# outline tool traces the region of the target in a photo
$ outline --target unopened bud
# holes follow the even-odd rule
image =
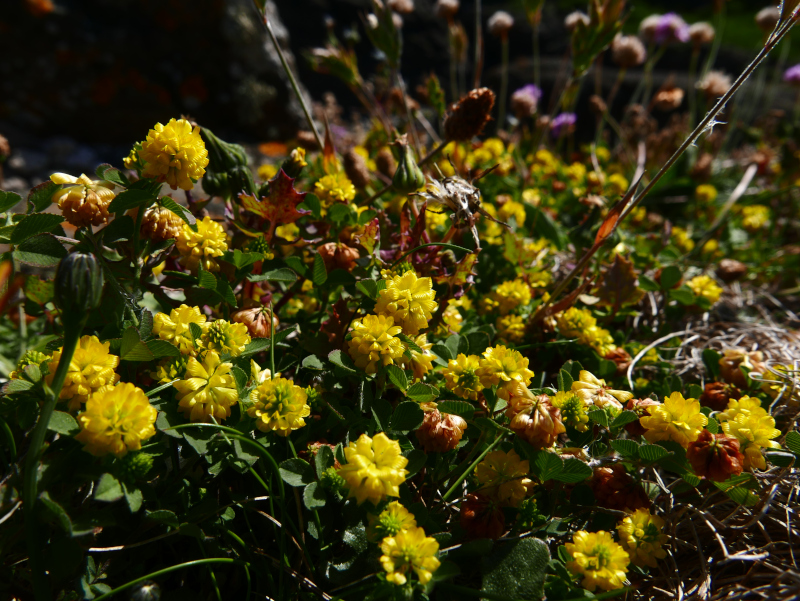
[[[425,177],[415,160],[412,152],[404,138],[400,138],[396,143],[399,148],[400,156],[398,166],[392,181],[394,188],[399,192],[404,193],[408,193],[416,191],[423,187],[425,183]]]
[[[102,270],[94,254],[79,252],[74,252],[61,260],[56,271],[54,283],[54,301],[56,305],[62,311],[62,318],[65,322],[83,319],[87,313],[97,308],[100,304],[104,281]]]

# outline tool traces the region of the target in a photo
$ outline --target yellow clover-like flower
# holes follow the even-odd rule
[[[560,409],[562,422],[566,425],[574,428],[580,432],[584,432],[588,430],[588,422],[587,405],[574,391],[558,391],[551,399],[552,405]]]
[[[176,246],[180,254],[179,262],[192,272],[196,272],[201,263],[204,270],[214,272],[219,271],[219,265],[215,258],[222,256],[228,249],[228,237],[222,225],[207,216],[196,222],[197,232],[193,231],[188,225],[184,224],[176,240]]]
[[[773,440],[782,434],[776,427],[775,419],[761,406],[759,399],[743,396],[740,400],[731,399],[726,410],[717,415],[724,433],[739,440],[741,450],[745,457],[743,467],[747,469],[753,467],[760,469],[766,469],[766,462],[761,450],[763,448],[780,448],[780,444]]]
[[[28,350],[23,355],[18,362],[15,369],[9,374],[9,380],[18,379],[22,378],[25,368],[30,365],[38,365],[50,359],[51,355],[34,350]]]
[[[518,454],[513,450],[506,452],[498,450],[489,453],[476,467],[475,476],[480,486],[479,492],[494,499],[501,504],[513,507],[518,507],[527,495],[533,481],[526,477],[530,471],[528,460],[521,460]]]
[[[349,444],[344,450],[346,462],[337,472],[345,481],[349,490],[349,497],[354,497],[359,505],[368,500],[376,506],[386,497],[399,497],[399,485],[404,482],[408,473],[405,468],[409,461],[402,456],[399,443],[388,438],[382,431],[371,438],[365,434],[361,435],[358,440]]]
[[[153,333],[158,335],[160,339],[165,340],[178,347],[181,353],[185,355],[196,355],[196,350],[190,327],[191,323],[197,324],[204,333],[208,328],[207,319],[198,306],[192,307],[183,304],[177,308],[172,310],[169,315],[162,313],[157,313],[153,320]]]
[[[477,400],[477,395],[484,387],[478,372],[480,368],[480,357],[473,355],[467,356],[460,352],[455,360],[449,360],[447,368],[443,371],[446,387],[459,397],[465,399]]]
[[[508,387],[508,383],[518,383],[525,386],[529,384],[535,373],[528,368],[529,360],[521,355],[519,351],[510,349],[502,345],[485,349],[478,373],[484,387],[488,388],[499,383],[501,387],[501,397],[504,389]]]
[[[358,369],[364,369],[367,374],[375,374],[379,362],[384,366],[392,364],[403,356],[404,348],[401,340],[397,336],[403,329],[399,326],[394,325],[394,318],[381,315],[368,315],[361,319],[354,320],[352,324],[353,329],[352,336],[348,343],[348,351]]]
[[[617,527],[620,542],[623,548],[629,554],[632,564],[641,566],[657,567],[657,559],[663,559],[667,556],[662,546],[667,540],[667,536],[662,532],[665,524],[663,519],[650,513],[648,509],[640,508],[620,521]]]
[[[388,536],[393,536],[400,532],[417,526],[414,515],[406,509],[403,505],[396,501],[392,501],[379,515],[371,514],[368,515],[368,521],[367,536],[369,540],[376,542],[381,539]]]
[[[124,457],[128,451],[141,450],[141,442],[155,435],[155,423],[158,411],[150,404],[146,395],[141,389],[130,383],[124,383],[114,386],[109,386],[92,394],[87,401],[85,409],[78,417],[82,430],[74,438],[84,445],[84,450],[96,456],[103,456],[111,453],[118,457]]]
[[[498,309],[501,315],[506,315],[519,307],[529,304],[532,297],[530,288],[524,280],[519,279],[504,282],[499,285],[492,295],[498,304]]]
[[[323,208],[328,208],[335,203],[348,203],[355,198],[356,191],[354,186],[343,171],[338,173],[330,174],[323,177],[315,183],[315,193],[319,198]]]
[[[231,407],[239,400],[235,382],[231,370],[233,365],[227,362],[222,363],[218,354],[209,350],[202,359],[202,363],[193,356],[188,360],[184,379],[173,384],[179,395],[179,409],[193,422],[200,422],[209,421],[212,416],[220,422],[231,415]]]
[[[139,160],[144,164],[142,176],[168,183],[173,190],[177,189],[190,190],[194,187],[194,182],[202,177],[209,162],[207,149],[201,136],[199,126],[192,127],[190,123],[184,119],[177,120],[173,118],[165,125],[158,123],[149,132],[138,153]]]
[[[523,204],[512,200],[508,200],[499,207],[498,212],[499,219],[504,222],[510,222],[511,218],[514,218],[517,228],[522,228],[526,217],[525,208]]]
[[[439,547],[438,542],[433,538],[427,536],[421,527],[413,527],[406,530],[402,530],[394,536],[384,538],[381,544],[381,551],[383,555],[379,558],[383,568],[387,573],[386,580],[397,585],[404,585],[407,581],[407,574],[413,570],[422,584],[426,584],[432,579],[432,573],[438,569],[440,562],[436,557]]]
[[[101,343],[96,336],[87,335],[80,338],[74,353],[61,391],[59,395],[59,401],[68,401],[68,410],[76,411],[85,403],[91,394],[98,391],[119,381],[120,377],[114,370],[119,365],[120,357],[109,353],[110,342]],[[55,351],[48,365],[49,374],[46,378],[48,385],[52,385],[53,378],[60,359],[63,348]]]
[[[618,544],[614,541],[610,533],[603,531],[592,533],[585,531],[578,531],[573,536],[573,543],[566,543],[566,549],[572,558],[565,566],[574,574],[582,577],[581,586],[590,591],[594,591],[598,588],[608,591],[620,588],[624,585],[630,559],[628,553]]]
[[[716,303],[719,299],[723,291],[721,287],[717,285],[715,281],[711,277],[704,275],[700,275],[689,280],[686,284],[691,290],[696,297],[705,298],[712,304]]]
[[[505,315],[507,316],[498,317],[495,324],[499,338],[509,343],[517,344],[523,341],[525,334],[526,324],[522,316],[516,315]]]
[[[280,436],[287,437],[293,431],[306,425],[303,418],[310,416],[310,408],[307,403],[308,395],[304,389],[294,384],[293,380],[279,377],[272,378],[268,376],[250,393],[250,399],[253,404],[247,411],[249,416],[256,418],[256,427],[263,432],[273,431]]]
[[[742,224],[745,229],[751,232],[755,232],[764,228],[770,223],[770,209],[763,205],[750,205],[742,208]]]
[[[605,380],[598,378],[586,370],[579,371],[579,379],[573,382],[571,390],[577,394],[583,401],[590,405],[593,405],[599,408],[603,408],[609,405],[617,409],[622,409],[624,404],[634,396],[631,392],[615,390],[606,385]]]
[[[233,357],[240,355],[248,344],[252,341],[246,325],[242,323],[231,323],[225,320],[220,319],[213,322],[205,331],[202,342],[205,348],[220,353],[227,353]]]
[[[62,173],[51,174],[51,181],[57,184],[67,185],[53,194],[52,201],[57,204],[64,218],[71,224],[77,227],[105,224],[109,218],[108,206],[116,195],[113,191],[114,184],[103,180],[93,180],[84,174],[77,177]]]
[[[401,326],[404,333],[414,336],[418,334],[420,329],[427,328],[433,312],[437,310],[438,305],[435,301],[435,292],[432,288],[432,280],[428,277],[418,278],[413,269],[385,280],[386,288],[380,291],[378,300],[375,307],[376,313],[394,318],[395,323]]]
[[[712,202],[716,199],[718,195],[718,191],[713,185],[707,184],[702,184],[696,187],[695,193],[697,200],[702,203],[707,204]]]
[[[672,440],[681,444],[684,448],[697,439],[700,433],[708,423],[708,419],[701,411],[700,403],[695,399],[685,399],[681,393],[676,391],[661,404],[647,407],[648,416],[640,418],[640,425],[646,429],[644,436],[648,442],[653,443],[663,440]]]
[[[407,349],[411,357],[410,359],[404,354],[399,361],[402,367],[412,371],[416,379],[421,380],[426,374],[432,370],[433,366],[432,364],[435,357],[431,350],[433,343],[427,342],[427,334],[421,334],[414,339],[414,342],[423,352],[418,352],[412,348]]]

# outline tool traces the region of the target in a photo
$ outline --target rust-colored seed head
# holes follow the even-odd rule
[[[159,242],[171,239],[176,239],[182,230],[183,220],[177,215],[168,209],[159,205],[155,205],[147,210],[142,218],[141,228],[140,232],[142,237]]]
[[[593,477],[590,482],[598,506],[623,511],[634,511],[640,508],[646,508],[650,507],[650,501],[641,485],[630,476],[622,465],[616,464],[611,466],[595,468]]]
[[[747,266],[742,262],[732,259],[724,259],[720,261],[717,270],[717,274],[726,284],[743,278],[747,274],[748,270]]]
[[[632,359],[631,355],[621,347],[617,347],[607,353],[604,357],[606,360],[613,361],[617,367],[616,375],[621,376],[626,373]]]
[[[659,405],[660,403],[651,399],[630,399],[627,403],[625,408],[636,413],[639,418],[648,416],[647,407]],[[638,420],[633,422],[626,424],[625,428],[632,436],[643,436],[646,430]]]
[[[366,162],[363,157],[352,149],[344,154],[344,169],[347,176],[357,189],[362,189],[368,185],[370,180],[369,171]]]
[[[328,273],[334,269],[339,268],[349,271],[355,268],[355,262],[360,256],[359,250],[342,243],[331,242],[322,245],[317,249],[324,262]]]
[[[680,107],[684,98],[684,92],[681,88],[675,87],[668,87],[666,88],[662,88],[655,96],[653,101],[654,105],[659,111],[666,112],[674,110]]]
[[[485,126],[491,119],[491,115],[495,100],[495,95],[493,91],[486,87],[474,89],[451,106],[444,122],[445,137],[449,141],[467,141],[481,134]]]
[[[720,382],[710,382],[705,385],[704,390],[699,399],[701,405],[708,407],[715,411],[722,411],[726,409],[731,398],[737,399],[741,397],[741,393],[736,387]]]
[[[634,36],[618,35],[612,43],[611,48],[613,61],[622,68],[626,69],[635,67],[642,64],[646,60],[647,52],[644,45],[638,37]]]
[[[394,175],[397,167],[396,162],[391,152],[388,148],[382,148],[375,157],[376,166],[379,172],[386,177],[391,179]]]
[[[552,447],[560,434],[566,431],[562,421],[560,409],[552,405],[547,395],[539,395],[535,400],[533,404],[526,409],[517,413],[510,422],[510,428],[520,437],[538,450]]]
[[[236,312],[231,315],[231,321],[244,324],[253,338],[267,338],[271,337],[273,328],[270,327],[269,312],[267,306],[258,305],[256,306],[246,307]],[[273,316],[273,327],[277,328],[279,324],[277,316]]]
[[[93,190],[87,189],[82,200],[74,195],[67,196],[59,205],[63,216],[69,223],[77,227],[92,226],[101,225],[107,223],[109,217],[108,208],[110,201],[101,197]]]
[[[501,537],[505,529],[505,518],[500,505],[488,498],[481,495],[469,494],[461,505],[460,510],[460,525],[466,532],[468,538],[475,539],[486,538],[495,540]]]
[[[607,109],[607,105],[605,101],[601,96],[597,95],[592,95],[589,100],[589,107],[593,114],[597,116],[601,116],[605,113]]]
[[[687,451],[687,458],[696,474],[713,481],[722,482],[742,473],[743,469],[744,456],[741,452],[738,439],[721,433],[713,434],[707,430],[703,430],[696,441],[689,443]]]
[[[435,403],[424,403],[420,406],[425,412],[425,417],[423,423],[415,433],[423,449],[427,452],[437,452],[442,453],[456,448],[462,437],[467,425],[464,419],[458,416],[449,414],[441,414],[436,407]]]

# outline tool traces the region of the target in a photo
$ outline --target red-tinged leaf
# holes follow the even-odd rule
[[[323,154],[323,169],[326,174],[330,174],[339,170],[338,163],[335,156],[335,151],[329,125],[326,120],[325,136]]]
[[[622,307],[638,303],[644,295],[644,291],[638,288],[637,274],[632,262],[617,254],[613,263],[605,268],[595,288],[594,295],[599,297],[601,306],[613,307],[615,311]]]
[[[411,218],[409,205],[407,201],[400,213],[399,249],[401,253],[413,247],[411,243]]]
[[[609,212],[597,233],[595,241],[595,245],[600,244],[612,234],[616,226],[623,209],[625,208],[621,201]]]
[[[410,247],[415,247],[420,245],[422,236],[426,229],[426,219],[427,201],[422,206],[419,212],[414,226],[411,233]],[[409,200],[409,202],[413,202],[413,200]]]
[[[442,276],[438,276],[434,278],[437,284],[447,284],[453,287],[461,286],[462,287],[469,283],[473,283],[473,277],[476,275],[473,270],[478,261],[478,255],[475,253],[469,253],[462,260],[457,263],[454,273]]]
[[[589,279],[583,283],[574,291],[557,303],[548,306],[544,314],[541,318],[559,313],[571,307],[575,303],[578,298],[589,286],[593,280]]]
[[[371,221],[358,228],[351,238],[358,244],[367,250],[368,254],[371,255],[374,253],[380,242],[380,230],[379,219],[376,217]]]
[[[254,213],[275,224],[285,224],[294,222],[304,215],[310,214],[310,211],[298,209],[297,205],[303,202],[306,193],[296,191],[294,187],[295,179],[290,177],[281,169],[278,173],[269,183],[269,195],[258,200],[250,195],[240,194],[239,197],[245,209]]]

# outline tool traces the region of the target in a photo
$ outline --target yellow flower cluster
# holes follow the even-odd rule
[[[428,277],[419,278],[412,269],[401,274],[385,279],[386,288],[380,291],[374,311],[378,314],[393,318],[395,323],[400,326],[405,334],[413,336],[417,335],[421,329],[427,328],[433,312],[437,310],[438,305],[435,301],[435,292],[432,287],[432,280]]]
[[[362,318],[353,321],[351,338],[348,342],[348,352],[355,362],[356,367],[363,370],[368,374],[376,373],[378,364],[385,366],[392,364],[404,355],[404,347],[401,340],[397,337],[403,329],[398,325],[394,325],[394,318],[381,315],[368,315]]]
[[[15,369],[9,373],[9,380],[18,379],[22,378],[26,366],[35,365],[39,366],[42,363],[49,360],[52,356],[35,350],[27,350],[18,362]]]
[[[770,209],[763,205],[750,205],[742,208],[742,224],[745,229],[751,232],[755,232],[764,228],[770,223]]]
[[[584,432],[588,430],[588,421],[587,404],[574,392],[559,391],[551,399],[552,405],[560,409],[562,421],[565,425],[575,428],[578,432]]]
[[[718,191],[713,185],[707,184],[702,184],[697,187],[695,191],[695,195],[698,201],[705,204],[711,203],[716,199],[718,195]]]
[[[243,352],[247,344],[251,343],[251,339],[246,325],[242,323],[232,323],[221,319],[213,321],[204,332],[201,342],[205,349],[214,351],[221,354],[226,353],[233,357],[238,356]]]
[[[348,497],[354,497],[359,505],[368,500],[376,506],[387,497],[399,497],[399,485],[404,482],[408,473],[405,468],[409,461],[402,456],[399,443],[388,438],[382,431],[371,438],[363,433],[356,442],[351,442],[344,450],[346,463],[336,471],[345,481],[349,490]]]
[[[640,423],[646,430],[644,436],[648,442],[653,443],[663,440],[672,440],[680,444],[685,448],[692,442],[696,440],[701,432],[708,423],[708,419],[701,411],[700,403],[694,399],[685,399],[681,393],[676,391],[666,398],[662,404],[647,407],[648,415],[639,419]]]
[[[519,279],[502,282],[483,302],[483,308],[488,311],[494,311],[499,312],[502,317],[517,309],[530,303],[532,297],[530,288],[524,280]]]
[[[397,501],[392,501],[386,507],[378,516],[372,513],[368,514],[368,521],[367,536],[369,540],[376,542],[384,537],[396,535],[400,531],[416,527],[417,523],[414,515],[405,508],[402,504]]]
[[[597,321],[588,309],[582,309],[575,307],[571,307],[557,315],[556,323],[560,333],[566,338],[576,338],[579,343],[593,348],[601,357],[617,348],[609,331],[597,325]]]
[[[179,188],[190,191],[194,186],[194,182],[202,177],[209,162],[208,153],[200,133],[199,125],[192,128],[190,123],[183,119],[177,120],[173,118],[165,125],[158,123],[149,132],[138,154],[139,160],[144,164],[143,177],[155,178],[169,184],[173,190]]]
[[[153,331],[161,340],[165,340],[176,346],[182,354],[195,356],[197,350],[191,333],[190,324],[195,323],[204,333],[208,328],[207,318],[201,311],[199,307],[191,307],[183,304],[176,308],[171,310],[170,314],[158,313],[153,318]]]
[[[231,415],[231,406],[238,402],[238,394],[233,376],[231,372],[233,365],[228,362],[221,362],[219,355],[213,351],[207,351],[200,361],[194,357],[189,357],[184,378],[174,384],[179,398],[179,409],[193,422],[202,422],[211,421],[212,416],[218,421],[222,421]]]
[[[529,360],[521,355],[519,351],[510,349],[502,345],[485,349],[477,374],[483,386],[488,388],[494,385],[499,385],[498,396],[507,400],[508,396],[518,386],[528,386],[535,373],[528,368]]]
[[[123,457],[130,451],[140,450],[142,441],[155,435],[155,423],[158,411],[151,405],[145,393],[139,388],[130,383],[123,383],[115,386],[108,386],[92,394],[86,403],[85,411],[77,417],[82,429],[74,438],[84,445],[84,450],[96,456],[103,456],[111,453],[118,457]]]
[[[717,285],[715,281],[710,277],[706,275],[700,275],[689,280],[686,284],[691,290],[696,297],[707,299],[712,305],[718,301],[723,291],[721,287]]]
[[[694,249],[695,243],[686,229],[678,227],[673,227],[672,229],[671,242],[680,250],[685,253],[687,253]]]
[[[620,521],[617,527],[618,535],[623,548],[629,554],[632,564],[641,566],[657,567],[656,559],[662,559],[666,557],[666,553],[663,548],[663,544],[667,541],[667,536],[663,532],[665,523],[663,519],[653,515],[646,509],[640,508]]]
[[[528,460],[521,460],[518,454],[513,450],[506,452],[496,450],[489,453],[477,466],[475,472],[475,477],[480,486],[479,492],[505,506],[518,507],[525,498],[532,487],[532,482],[527,476],[530,470]]]
[[[176,247],[180,255],[179,263],[194,273],[198,271],[198,266],[202,264],[202,268],[207,271],[214,272],[219,271],[219,265],[215,258],[222,256],[228,249],[228,237],[222,225],[207,216],[196,222],[197,232],[193,231],[188,225],[184,224],[176,240]]]
[[[498,317],[495,323],[499,339],[508,343],[515,344],[522,342],[525,336],[526,324],[522,316],[516,315],[505,315],[507,316]]]
[[[120,361],[119,357],[109,353],[110,342],[103,343],[95,336],[86,335],[81,337],[75,350],[61,391],[59,395],[59,401],[67,402],[68,411],[76,411],[86,402],[90,395],[118,382],[121,377],[114,372]],[[52,358],[48,364],[49,374],[46,378],[48,385],[52,385],[53,378],[62,354],[62,348],[54,352]]]
[[[348,203],[355,198],[356,191],[354,186],[343,171],[323,176],[315,185],[315,193],[319,198],[323,208],[328,208],[335,203]]]
[[[304,389],[294,384],[293,380],[280,377],[272,378],[268,376],[250,393],[250,399],[253,404],[247,411],[248,415],[256,419],[256,427],[263,432],[273,431],[280,436],[287,437],[292,431],[305,426],[304,418],[310,416],[310,408],[307,403],[308,395]]]
[[[614,541],[610,533],[603,531],[592,533],[582,530],[573,534],[573,542],[565,544],[567,551],[571,557],[566,566],[575,576],[582,576],[581,586],[592,592],[599,588],[606,591],[621,588],[626,580],[630,557],[623,547]]]
[[[443,372],[446,387],[459,397],[465,399],[477,400],[477,395],[484,387],[478,374],[480,367],[480,357],[473,355],[467,356],[462,353],[460,353],[455,360],[452,359],[448,361],[448,365]]]
[[[429,372],[433,369],[433,363],[435,356],[430,350],[434,344],[427,341],[427,334],[421,334],[414,338],[414,343],[420,348],[422,352],[418,352],[409,346],[408,349],[409,359],[405,354],[400,358],[399,362],[403,369],[411,370],[415,378],[420,380]]]
[[[574,393],[588,405],[592,405],[602,409],[608,406],[620,411],[625,403],[633,397],[633,393],[629,392],[611,389],[604,380],[598,378],[586,370],[579,371],[579,379],[573,382],[571,389]]]
[[[766,469],[766,462],[761,449],[780,448],[780,444],[773,440],[782,434],[776,427],[775,419],[761,406],[760,399],[744,396],[740,400],[731,399],[726,410],[716,415],[725,434],[735,437],[740,442],[740,449],[745,456],[744,469],[754,467],[760,469]]]
[[[407,581],[407,574],[412,570],[423,585],[431,581],[432,575],[440,566],[440,562],[436,556],[440,545],[434,538],[426,536],[425,531],[419,527],[413,527],[399,531],[396,535],[384,538],[380,547],[383,554],[380,558],[381,564],[386,573],[386,580],[396,585],[404,585]]]

